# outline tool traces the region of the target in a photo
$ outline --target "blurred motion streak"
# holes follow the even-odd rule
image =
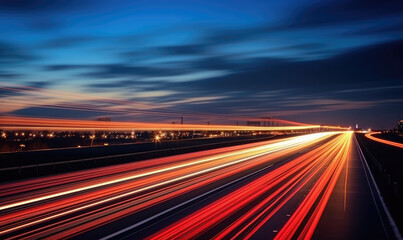
[[[374,141],[375,141],[385,144],[401,148],[403,148],[403,144],[401,143],[391,141],[387,140],[386,140],[372,136],[372,135],[376,134],[380,134],[382,132],[371,132],[373,133],[369,133],[365,134],[366,137]]]
[[[308,216],[309,220],[299,238],[309,239],[313,232],[336,182],[347,159],[351,145],[352,132],[348,132],[341,135],[329,142],[287,163],[213,203],[166,228],[152,236],[151,239],[192,239],[200,236],[205,232],[218,225],[226,219],[246,208],[259,198],[265,196],[264,200],[255,205],[244,214],[213,238],[216,239],[233,239],[237,238],[248,239],[257,231],[304,186],[321,172],[324,172],[316,182],[313,188],[276,237],[276,239],[291,239],[303,220]],[[314,214],[307,216],[317,199],[320,203],[314,207]]]
[[[2,200],[0,207],[0,238],[18,239],[35,238],[64,238],[71,237],[158,205],[162,205],[169,200],[185,195],[193,191],[206,188],[213,184],[252,169],[272,166],[275,160],[293,153],[315,146],[312,150],[290,160],[283,162],[277,167],[254,180],[160,231],[153,235],[152,239],[182,238],[187,239],[199,236],[242,209],[247,208],[245,213],[216,234],[217,239],[250,237],[305,186],[314,181],[315,185],[279,233],[278,238],[291,238],[312,207],[314,210],[300,236],[310,236],[316,225],[343,167],[346,162],[351,142],[352,132],[322,132],[283,139],[267,141],[148,160],[132,163],[46,177],[0,185],[0,196]],[[264,199],[256,204],[250,204],[263,195]],[[318,199],[318,204],[313,206]]]
[[[200,131],[264,131],[291,130],[316,129],[322,127],[319,125],[287,126],[265,127],[249,126],[227,125],[213,125],[191,124],[179,124],[157,123],[131,122],[105,122],[101,121],[79,120],[53,119],[47,119],[23,117],[5,117],[0,117],[0,128],[12,130],[13,129],[43,130],[80,131],[91,130],[130,131],[135,130],[139,131],[160,130],[187,131],[191,131],[195,130]],[[337,129],[341,127],[333,127]]]

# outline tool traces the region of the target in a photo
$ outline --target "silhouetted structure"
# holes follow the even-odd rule
[[[247,126],[260,126],[261,124],[261,122],[259,121],[247,121]]]
[[[107,116],[103,117],[97,117],[96,120],[99,121],[111,121],[111,118]]]

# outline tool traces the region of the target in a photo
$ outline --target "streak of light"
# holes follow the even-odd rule
[[[125,131],[134,131],[132,130],[143,131],[158,130],[163,131],[167,130],[182,131],[229,131],[267,131],[290,130],[318,129],[322,126],[319,125],[293,126],[264,127],[229,125],[212,125],[190,124],[178,124],[156,123],[132,122],[106,122],[100,121],[78,120],[54,119],[47,119],[23,117],[0,117],[0,127],[4,129],[14,129],[49,130],[59,130],[63,131],[72,130],[82,130]]]
[[[349,155],[351,144],[352,132],[347,132],[339,136],[330,142],[303,155],[289,162],[261,177],[182,219],[172,224],[153,235],[149,239],[190,239],[202,237],[204,233],[218,226],[227,219],[251,205],[254,206],[241,216],[237,216],[236,221],[231,223],[214,238],[219,239],[250,238],[281,208],[304,186],[319,176],[311,190],[284,226],[276,236],[276,239],[290,239],[295,235],[303,220],[308,218],[308,222],[305,226],[302,233],[296,237],[307,239],[311,237],[337,181]],[[258,199],[265,198],[257,204],[253,204]],[[308,214],[313,208],[314,214]]]
[[[330,165],[321,176],[304,200],[285,225],[276,236],[276,239],[291,239],[304,219],[308,218],[308,221],[305,225],[298,239],[310,239],[316,227],[334,188],[348,157],[351,146],[352,132],[343,135],[341,141],[340,151],[338,151]],[[309,216],[308,213],[311,209],[315,210]],[[319,202],[315,207],[314,203],[319,200]]]
[[[0,211],[3,210],[31,203],[61,196],[74,193],[104,186],[135,179],[173,170],[181,168],[199,164],[213,161],[224,158],[246,153],[255,152],[261,150],[265,150],[264,154],[276,151],[281,148],[285,148],[296,145],[294,144],[299,142],[301,143],[330,134],[328,133],[322,133],[320,134],[315,134],[308,136],[306,135],[298,138],[294,138],[287,141],[278,142],[268,146],[263,146],[251,149],[243,150],[239,152],[231,153],[223,155],[219,155],[214,157],[208,158],[203,158],[197,161],[193,161],[185,164],[177,165],[160,169],[149,171],[143,173],[130,176],[96,184],[74,189],[67,191],[44,196],[28,200],[7,205],[0,206]],[[251,157],[243,159],[237,161],[242,161],[249,160]],[[256,154],[252,156],[252,157],[256,157],[260,154]],[[233,162],[228,163],[232,164]]]
[[[375,141],[385,144],[401,148],[403,148],[403,144],[401,143],[391,141],[387,140],[386,140],[372,136],[372,135],[376,134],[380,134],[382,132],[371,132],[373,133],[369,133],[365,134],[366,137],[374,141]]]
[[[0,193],[4,200],[0,208],[0,235],[6,235],[13,239],[36,238],[63,238],[70,237],[121,218],[138,212],[190,192],[207,186],[258,166],[269,166],[272,161],[293,152],[301,150],[340,133],[332,132],[323,132],[279,140],[269,141],[220,149],[211,150],[141,162],[122,166],[106,167],[99,170],[84,171],[72,174],[64,174],[59,177],[54,176],[42,179],[28,180],[21,183],[11,183],[0,187]],[[274,170],[269,179],[277,180],[269,186],[274,186],[298,169],[305,171],[313,166],[313,162],[307,162],[302,158],[286,164],[278,170]],[[319,149],[311,153],[312,157],[319,154]],[[263,186],[255,183],[254,191]],[[31,184],[32,189],[26,185]]]

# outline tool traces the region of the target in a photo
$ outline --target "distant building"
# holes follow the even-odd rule
[[[267,120],[262,122],[262,125],[265,126],[274,126],[274,121],[271,120],[275,118],[273,117],[262,117],[262,119],[267,119]],[[278,127],[278,122],[277,125]]]
[[[96,120],[99,121],[109,121],[107,122],[111,121],[111,118],[107,116],[105,117],[97,117]]]
[[[261,122],[259,121],[247,121],[247,126],[261,126]]]
[[[399,132],[403,132],[403,120],[400,120],[398,123],[398,130]]]

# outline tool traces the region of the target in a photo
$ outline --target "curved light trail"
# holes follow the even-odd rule
[[[375,134],[379,134],[382,132],[371,132],[373,133],[369,133],[365,134],[366,137],[374,141],[375,141],[385,144],[401,148],[403,148],[403,144],[401,143],[391,141],[379,138],[373,136],[371,136]]]

